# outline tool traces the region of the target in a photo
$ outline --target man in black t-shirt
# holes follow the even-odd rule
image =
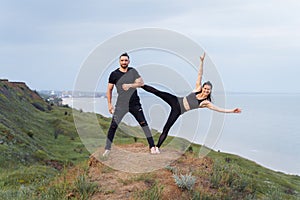
[[[111,149],[111,145],[113,141],[114,136],[118,126],[124,116],[127,112],[131,113],[139,123],[143,130],[147,138],[149,145],[151,154],[155,154],[157,153],[152,136],[151,132],[149,128],[143,112],[139,97],[137,93],[137,88],[143,86],[143,80],[135,69],[128,66],[130,62],[129,57],[127,53],[123,53],[119,58],[120,67],[112,72],[110,75],[108,84],[107,93],[108,106],[109,112],[113,115],[109,130],[108,131],[105,149],[103,156],[108,156]],[[112,93],[114,86],[116,86],[118,95],[115,107],[115,111],[112,102]]]

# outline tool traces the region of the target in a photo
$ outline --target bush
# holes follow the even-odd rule
[[[38,102],[35,102],[31,104],[37,109],[44,112],[45,110],[46,112],[46,110],[42,104]]]
[[[177,168],[169,165],[164,168],[167,170],[168,170],[174,174],[175,173],[177,173]]]
[[[183,190],[187,189],[188,190],[192,190],[195,184],[196,180],[196,178],[195,177],[191,175],[191,172],[190,174],[182,175],[183,174],[177,175],[175,174],[173,175],[176,185]]]
[[[274,186],[270,186],[269,191],[268,189],[267,196],[271,199],[284,199],[282,193],[279,188]]]
[[[158,200],[162,199],[161,195],[162,197],[163,186],[158,186],[158,185],[156,182],[155,185],[149,189],[142,191],[137,193],[136,198],[142,200]]]
[[[213,188],[219,188],[217,187],[221,186],[222,177],[224,176],[224,169],[222,163],[221,164],[218,160],[217,162],[215,162],[213,167],[213,171],[211,175],[211,179],[210,180],[212,189]]]
[[[74,184],[75,188],[75,189],[80,195],[81,199],[88,199],[97,191],[98,187],[96,183],[93,183],[88,180],[86,175],[79,175],[76,180]]]
[[[191,153],[195,152],[194,151],[192,146],[189,146],[187,151]]]
[[[37,159],[38,160],[43,160],[48,159],[48,155],[45,151],[41,150],[38,150],[33,153],[33,157]]]
[[[32,130],[28,130],[30,131],[27,131],[27,135],[31,138],[33,138],[33,134],[34,135]]]

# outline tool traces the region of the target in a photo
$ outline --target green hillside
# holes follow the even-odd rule
[[[74,124],[72,112],[81,112],[65,106],[58,106],[46,103],[38,94],[27,87],[25,83],[0,80],[0,199],[76,199],[189,199],[300,199],[300,177],[273,171],[260,166],[253,162],[234,155],[212,151],[202,160],[197,157],[200,145],[191,145],[186,153],[168,166],[150,173],[138,174],[130,174],[112,169],[101,162],[90,156],[78,136]],[[123,124],[123,128],[118,130],[115,142],[120,148],[127,148],[133,150],[147,151],[146,139],[141,140],[127,136],[124,132],[129,131],[134,134],[142,133],[139,127],[129,127]],[[111,120],[97,114],[99,123],[105,133]],[[79,116],[87,122],[85,128],[89,129],[89,113],[83,113]],[[169,137],[166,143],[173,138]],[[101,156],[96,157],[101,160]]]
[[[1,172],[0,177],[0,199],[7,199],[17,193],[20,187],[24,188],[37,187],[44,185],[66,167],[71,166],[88,158],[88,154],[77,135],[73,122],[72,109],[65,107],[52,106],[48,104],[35,92],[29,89],[24,82],[10,82],[6,80],[0,80],[0,168]]]

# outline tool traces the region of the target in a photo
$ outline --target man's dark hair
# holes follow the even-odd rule
[[[128,54],[126,52],[122,53],[119,57],[119,60],[122,56],[126,56],[129,60],[130,59]]]

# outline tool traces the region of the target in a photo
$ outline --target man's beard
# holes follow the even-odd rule
[[[121,68],[126,69],[128,66],[129,65],[121,65]]]

